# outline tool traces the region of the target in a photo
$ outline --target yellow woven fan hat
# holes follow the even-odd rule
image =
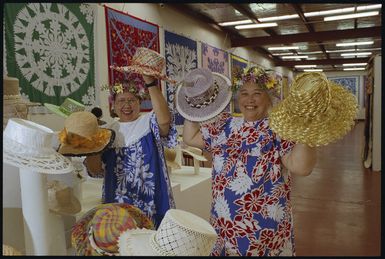
[[[354,124],[354,119],[356,118],[358,106],[356,97],[342,86],[328,80],[324,73],[312,72],[306,72],[297,76],[291,85],[288,97],[271,109],[269,116],[269,121],[271,129],[282,138],[300,143],[306,144],[312,147],[326,145],[339,139],[346,135],[351,129]]]

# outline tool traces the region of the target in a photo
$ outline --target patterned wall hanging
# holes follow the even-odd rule
[[[137,47],[145,47],[153,50],[159,52],[159,26],[122,12],[105,6],[106,27],[108,60],[108,67],[111,65],[122,66],[126,66],[128,59],[134,55]],[[138,84],[143,84],[144,82],[142,76],[138,74],[132,74],[119,72],[115,70],[109,69],[109,83],[112,84],[116,82],[121,82],[128,79],[133,80]],[[141,111],[148,111],[152,110],[152,106],[150,100],[144,100],[141,105]],[[109,100],[110,110],[112,105],[111,100]]]
[[[232,73],[231,80],[233,85],[234,83],[234,79],[233,81],[234,76],[233,75],[238,71],[247,67],[248,66],[248,62],[247,60],[232,54],[231,55],[231,75]],[[231,103],[232,103],[231,107],[233,107],[231,109],[234,116],[240,116],[241,114],[237,101],[235,100],[236,94],[237,93],[233,93],[232,99]]]
[[[172,79],[178,82],[181,81],[188,72],[196,68],[197,68],[197,45],[196,41],[190,39],[165,30],[165,47],[166,69],[167,76]],[[177,111],[175,107],[175,96],[176,88],[170,84],[166,82],[167,96],[167,100],[169,107],[175,114],[175,119],[176,125],[183,125],[184,119]]]
[[[94,36],[94,6],[87,4],[34,3],[6,3],[4,7],[4,16],[6,55],[6,62],[8,75],[19,79],[21,96],[33,102],[48,103],[60,105],[67,96],[89,106],[95,106],[95,100]],[[48,113],[44,106],[31,108],[31,113]]]
[[[359,100],[359,93],[360,77],[358,76],[349,76],[347,77],[328,77],[328,79],[337,83],[343,86],[353,94],[356,96],[358,102]],[[362,105],[360,102],[360,106],[362,107]]]
[[[229,77],[229,56],[227,52],[218,48],[211,46],[210,45],[205,43],[201,43],[202,66],[202,68],[206,68],[213,72],[219,73],[227,77]],[[230,112],[230,103],[225,109],[224,111],[229,112]]]

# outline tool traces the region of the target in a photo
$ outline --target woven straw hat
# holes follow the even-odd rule
[[[73,112],[65,121],[64,129],[59,134],[60,142],[61,144],[58,151],[61,154],[68,156],[81,156],[95,154],[101,152],[111,144],[115,137],[114,131],[110,129],[100,128],[98,124],[97,119],[91,112],[85,111]]]
[[[30,121],[18,118],[10,118],[3,133],[3,161],[17,167],[27,169],[41,173],[52,174],[60,174],[72,172],[74,169],[71,161],[55,151],[52,146],[52,142],[54,133],[51,129]]]
[[[165,65],[165,58],[155,51],[147,48],[142,47],[138,47],[133,57],[128,60],[128,66],[124,66],[120,67],[116,66],[110,66],[110,68],[123,72],[136,72],[134,73],[149,75],[167,81],[171,83],[175,83],[175,81],[168,78],[163,72]]]
[[[154,229],[154,226],[151,220],[138,208],[132,205],[121,203],[110,203],[100,205],[86,212],[74,225],[71,230],[71,241],[73,246],[76,250],[76,255],[118,255],[118,238],[122,232],[128,229],[141,228]]]
[[[19,81],[18,79],[13,77],[8,77],[6,74],[3,79],[3,98],[4,104],[2,105],[11,104],[23,104],[27,106],[37,106],[41,105],[40,103],[36,103],[27,101],[21,98],[19,86]]]
[[[75,196],[72,188],[59,183],[58,181],[53,181],[48,183],[48,206],[50,211],[60,215],[72,215],[76,214],[81,211],[81,205],[79,201]]]
[[[216,73],[204,68],[198,68],[189,72],[185,77],[181,83],[182,85],[176,90],[176,107],[179,113],[185,118],[191,121],[195,121],[200,122],[212,119],[224,110],[230,101],[232,96],[231,87],[231,81],[226,77],[218,73]]]
[[[66,98],[63,103],[59,106],[48,103],[44,103],[44,106],[54,113],[63,117],[66,118],[72,113],[74,112],[83,111],[85,110],[85,106],[82,104],[70,98]]]
[[[180,165],[175,161],[176,157],[176,150],[174,149],[170,149],[165,147],[164,150],[164,154],[166,161],[167,166],[172,170],[175,169],[181,169],[181,165]]]
[[[166,213],[160,225],[157,230],[136,229],[128,230],[122,233],[119,239],[119,249],[120,255],[127,256],[149,256],[153,255],[170,256],[209,256],[217,239],[217,235],[214,229],[207,221],[189,212],[177,209],[169,209]]]
[[[21,252],[20,252],[11,246],[7,245],[2,244],[4,245],[2,245],[3,249],[3,253],[2,251],[3,256],[17,256],[22,255]]]
[[[282,138],[300,143],[306,144],[312,147],[326,145],[339,139],[346,135],[353,125],[357,112],[357,102],[355,96],[341,86],[333,82],[328,80],[324,73],[312,72],[307,72],[298,75],[292,83],[288,97],[276,106],[272,108],[269,118],[270,127]]]

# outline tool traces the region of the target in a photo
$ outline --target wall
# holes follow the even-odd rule
[[[372,167],[372,171],[381,171],[381,130],[381,118],[382,98],[381,100],[382,94],[382,78],[381,67],[382,69],[381,55],[377,55],[374,59],[374,74],[373,97],[373,134]]]

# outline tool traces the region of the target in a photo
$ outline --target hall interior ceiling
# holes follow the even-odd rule
[[[371,57],[381,52],[381,16],[382,6],[377,3],[340,3],[336,4],[326,3],[244,3],[240,4],[232,3],[194,3],[176,4],[168,4],[195,19],[209,24],[215,28],[226,33],[231,40],[231,47],[250,47],[274,62],[275,66],[282,66],[299,71],[304,69],[294,67],[298,65],[314,65],[324,71],[342,70],[346,65],[342,64],[367,63]],[[219,24],[226,22],[244,20],[251,20],[249,24],[277,22],[277,26],[273,27],[244,29],[239,30],[232,26],[224,26]],[[328,21],[323,21],[326,16],[342,15],[375,11],[380,13],[374,16]],[[335,14],[319,15],[313,16],[309,13],[348,8],[350,8],[347,12]],[[372,45],[335,46],[339,43],[366,42],[372,41]],[[292,19],[265,21],[264,18],[282,16],[284,15],[294,15]],[[346,56],[341,54],[352,52],[372,52],[368,55]],[[276,47],[286,47],[297,45],[298,49],[271,50],[267,48]],[[282,58],[287,55],[309,56],[306,58]]]

